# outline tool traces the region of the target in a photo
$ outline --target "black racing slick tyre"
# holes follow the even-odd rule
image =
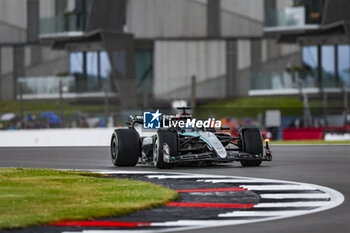
[[[153,144],[154,162],[155,166],[160,169],[169,169],[174,167],[174,164],[167,162],[165,158],[171,159],[172,156],[176,156],[178,152],[177,147],[178,149],[178,143],[177,134],[175,131],[165,130],[158,130],[155,140]]]
[[[242,143],[242,151],[253,155],[258,155],[260,158],[263,154],[263,142],[261,134],[258,128],[245,126],[241,128],[240,132],[240,136]],[[253,167],[258,166],[260,165],[262,161],[260,160],[243,160],[245,161],[241,161],[241,165],[247,167]]]
[[[134,129],[116,129],[113,134],[111,140],[111,153],[112,161],[115,166],[134,166],[136,165],[141,154],[141,143],[140,138],[138,132]]]

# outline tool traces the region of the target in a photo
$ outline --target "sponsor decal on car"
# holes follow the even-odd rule
[[[161,112],[160,114],[158,109],[156,112],[144,112],[143,115],[144,122],[143,127],[146,129],[159,129],[161,126]]]
[[[144,129],[158,129],[162,127],[165,128],[177,127],[182,128],[203,128],[201,127],[210,128],[220,128],[222,124],[220,120],[216,120],[215,118],[209,118],[206,120],[204,120],[193,118],[189,115],[178,116],[174,115],[167,115],[160,113],[158,108],[158,110],[154,112],[145,112],[143,113],[143,117],[144,121],[143,126]]]

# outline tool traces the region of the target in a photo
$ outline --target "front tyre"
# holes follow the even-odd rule
[[[263,142],[261,134],[258,128],[245,126],[240,129],[240,136],[242,144],[242,151],[246,153],[252,154],[253,156],[257,156],[262,157],[263,155]],[[245,167],[255,167],[260,165],[262,161],[260,160],[243,160],[245,161],[241,161],[241,165]]]
[[[111,153],[112,163],[116,166],[134,166],[136,165],[141,154],[141,148],[140,139],[139,135],[135,129],[116,129],[113,133],[111,140]]]
[[[155,166],[160,169],[166,169],[173,168],[174,164],[168,162],[170,161],[172,156],[176,156],[178,152],[177,149],[178,146],[177,133],[174,131],[158,130],[153,146],[154,146],[153,151],[154,155],[153,157]]]

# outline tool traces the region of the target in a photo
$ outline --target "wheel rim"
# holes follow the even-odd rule
[[[163,158],[162,156],[164,162],[165,160],[166,157],[169,158],[168,160],[170,160],[170,150],[169,145],[166,143],[164,143],[162,149]]]
[[[112,140],[111,151],[112,158],[114,161],[117,157],[118,151],[118,146],[117,137],[115,134]]]
[[[158,133],[156,139],[156,140],[154,144],[153,155],[154,164],[156,165],[158,160],[158,154],[159,140]]]

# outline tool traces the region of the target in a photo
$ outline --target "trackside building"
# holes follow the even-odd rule
[[[294,4],[296,1],[244,0],[149,0],[145,1],[127,0],[27,0],[24,5],[22,0],[1,0],[0,5],[0,49],[1,53],[0,80],[0,100],[17,99],[20,91],[24,99],[42,99],[57,98],[60,85],[64,86],[64,98],[78,99],[105,98],[107,91],[109,98],[118,101],[126,107],[139,104],[144,106],[158,100],[186,99],[191,97],[191,80],[194,75],[196,84],[196,95],[199,101],[213,99],[264,94],[261,90],[277,90],[297,88],[297,82],[289,71],[291,67],[302,67],[302,47],[295,40],[279,42],[273,35],[266,36],[266,11],[271,9],[282,10]]]

